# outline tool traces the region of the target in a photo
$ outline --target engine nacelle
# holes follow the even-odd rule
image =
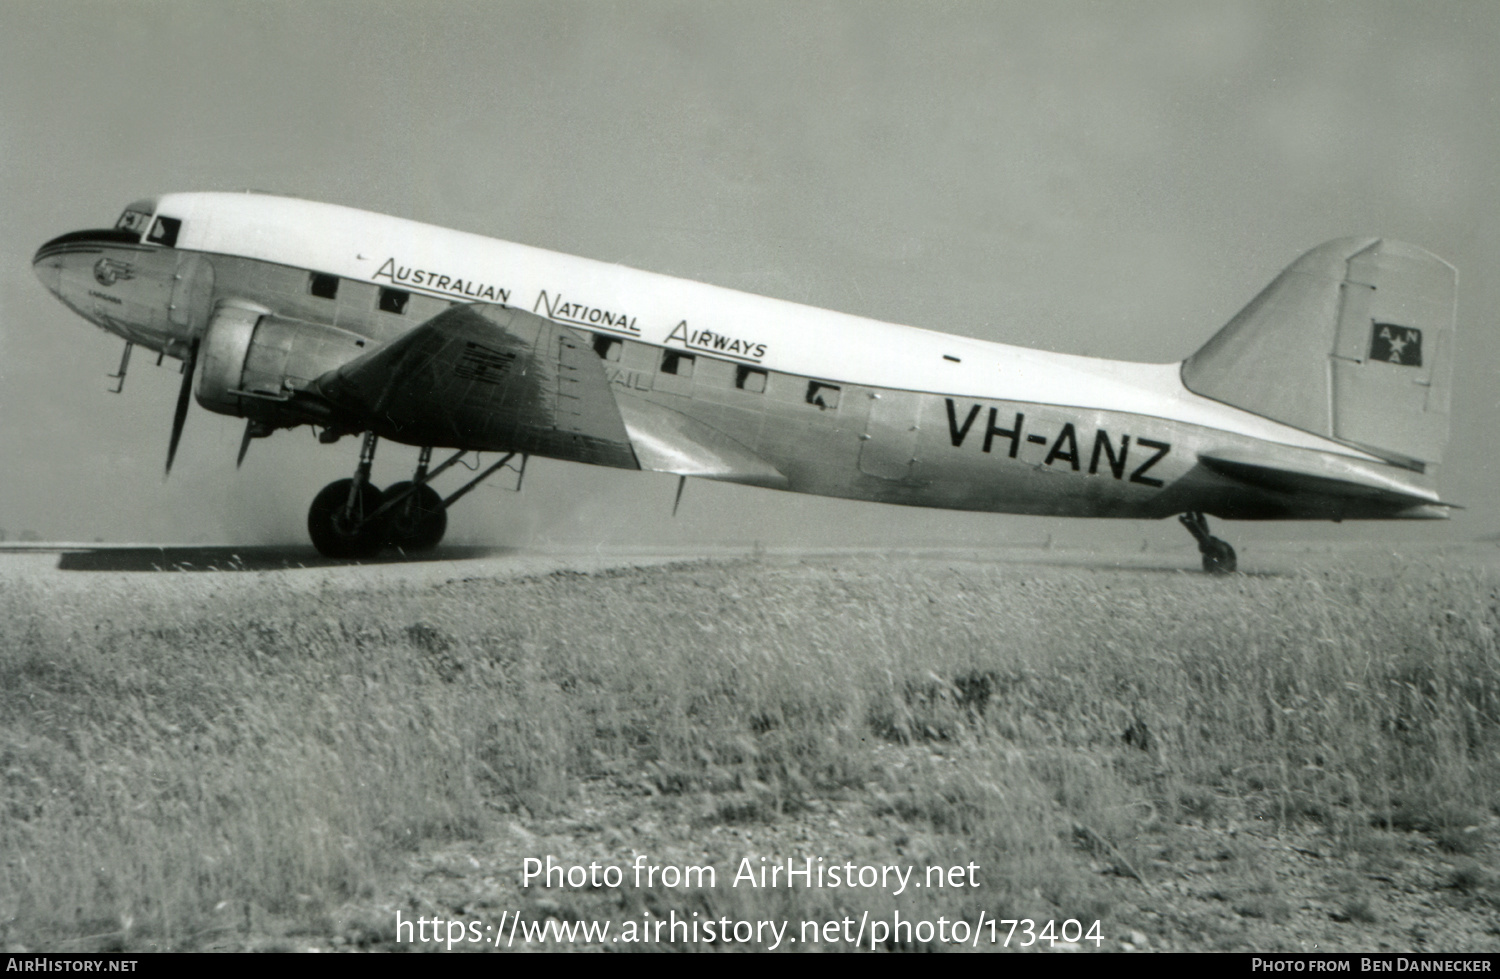
[[[364,353],[369,339],[335,327],[276,316],[263,307],[248,303],[221,305],[212,316],[201,343],[199,374],[195,391],[197,401],[206,409],[224,414],[262,419],[277,424],[292,424],[306,420],[305,413],[289,405],[296,393],[322,374]]]

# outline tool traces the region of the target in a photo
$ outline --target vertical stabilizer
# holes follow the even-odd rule
[[[1440,462],[1448,436],[1455,325],[1456,275],[1454,268],[1423,249],[1386,238],[1344,238],[1324,244],[1295,261],[1182,366],[1183,381],[1191,391],[1302,429],[1364,448],[1393,462],[1418,469]]]

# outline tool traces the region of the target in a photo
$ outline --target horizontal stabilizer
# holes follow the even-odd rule
[[[733,439],[684,414],[621,392],[616,396],[620,411],[641,469],[785,490],[790,483],[780,471]]]
[[[1372,505],[1398,512],[1414,507],[1453,507],[1440,501],[1430,492],[1381,470],[1390,468],[1343,456],[1278,447],[1275,460],[1255,458],[1233,451],[1201,452],[1198,459],[1209,470],[1246,485],[1281,493],[1317,496],[1347,500],[1363,509]]]

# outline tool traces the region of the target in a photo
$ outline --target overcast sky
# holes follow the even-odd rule
[[[8,214],[0,255],[0,530],[74,540],[252,543],[305,540],[305,508],[320,486],[353,470],[357,440],[320,448],[305,428],[255,443],[241,472],[232,465],[243,423],[193,407],[171,481],[161,476],[178,375],[139,352],[122,396],[105,393],[122,345],[70,313],[34,280],[29,258],[40,243],[67,230],[109,225],[129,200],[163,191],[264,189],[340,203],[877,318],[1051,350],[1152,362],[1187,357],[1284,266],[1321,241],[1349,234],[1383,234],[1425,246],[1459,267],[1459,360],[1443,496],[1468,507],[1446,526],[1344,525],[1314,532],[1331,540],[1468,538],[1500,531],[1495,455],[1500,449],[1500,342],[1492,325],[1500,297],[1500,3],[1400,3],[696,3],[8,2],[0,11],[0,185]],[[1175,524],[1051,520],[891,508],[691,481],[677,519],[669,519],[676,479],[536,460],[518,497],[499,479],[455,508],[449,539],[497,543],[1009,541],[1187,540]],[[1224,535],[1241,545],[1306,535],[1306,526],[1229,524]],[[416,450],[385,443],[376,462],[381,485],[407,476]]]

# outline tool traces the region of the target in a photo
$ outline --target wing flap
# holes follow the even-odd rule
[[[790,482],[776,467],[753,453],[739,442],[704,424],[681,413],[620,391],[616,401],[641,469],[785,490]]]

